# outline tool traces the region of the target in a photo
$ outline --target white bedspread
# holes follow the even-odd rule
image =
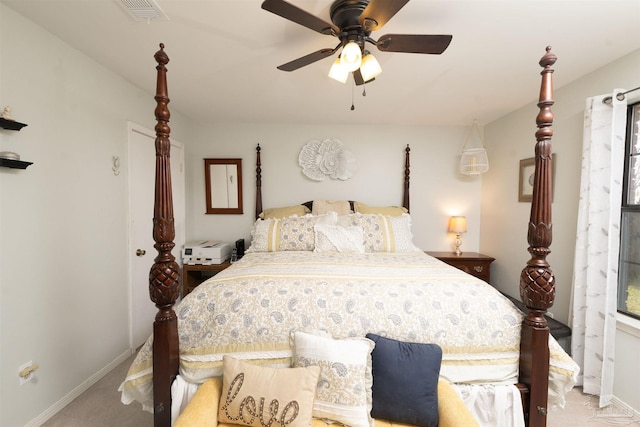
[[[180,348],[180,373],[187,382],[201,383],[208,378],[221,375],[223,354],[274,366],[289,366],[291,358],[290,335],[293,330],[327,329],[335,338],[363,336],[370,332],[400,340],[440,344],[443,350],[441,376],[453,383],[484,384],[512,384],[517,382],[520,333],[522,314],[511,302],[488,284],[423,253],[373,253],[355,254],[299,252],[247,253],[243,259],[198,287],[174,308],[178,316]],[[152,407],[151,366],[151,338],[139,352],[121,388],[123,402],[139,401],[147,408]],[[550,405],[563,404],[565,394],[574,385],[578,367],[552,338],[551,343]]]

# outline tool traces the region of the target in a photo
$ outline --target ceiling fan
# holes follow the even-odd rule
[[[357,85],[371,81],[382,71],[378,62],[367,49],[367,43],[375,46],[382,52],[401,52],[427,54],[441,54],[446,50],[452,39],[452,35],[432,35],[386,34],[375,40],[369,35],[374,31],[380,30],[409,0],[335,0],[330,7],[331,24],[284,0],[265,0],[262,4],[263,9],[322,34],[337,37],[340,42],[333,48],[325,48],[276,67],[284,71],[293,71],[335,54],[342,48],[342,52],[331,68],[329,76],[344,83],[351,72]]]

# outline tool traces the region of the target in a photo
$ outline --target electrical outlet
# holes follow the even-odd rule
[[[38,369],[38,365],[33,363],[33,361],[29,361],[18,367],[19,383],[21,386],[33,380],[34,378],[34,372]]]

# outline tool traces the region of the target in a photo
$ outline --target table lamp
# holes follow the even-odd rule
[[[459,257],[462,253],[460,247],[462,243],[461,238],[461,233],[466,233],[467,229],[466,224],[466,216],[453,216],[449,218],[448,228],[448,232],[454,233],[456,234],[455,249],[454,253]]]

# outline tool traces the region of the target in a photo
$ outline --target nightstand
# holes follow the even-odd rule
[[[209,278],[229,267],[232,263],[228,260],[220,264],[202,265],[189,265],[187,264],[183,265],[183,273],[182,277],[183,281],[183,298],[200,284]]]
[[[496,259],[479,253],[471,252],[464,252],[459,256],[452,252],[438,252],[426,251],[427,254],[432,256],[467,273],[479,278],[490,284],[490,265]]]

